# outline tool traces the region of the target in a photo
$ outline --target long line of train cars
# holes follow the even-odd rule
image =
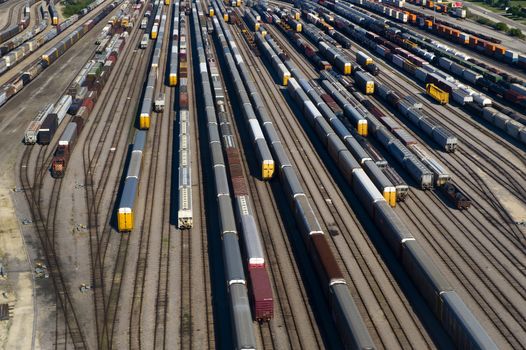
[[[188,67],[186,51],[186,47],[179,50],[179,43],[186,43],[187,34],[185,14],[179,12],[179,4],[176,1],[173,12],[173,21],[172,44],[170,55],[169,80],[169,85],[174,86],[177,82],[177,78],[179,57],[178,56],[180,51],[180,59],[179,100],[179,161],[178,166],[179,170],[178,189],[179,197],[178,220],[178,227],[181,229],[190,229],[193,225],[192,192],[192,181],[191,170],[192,166],[191,140],[191,132],[190,134],[191,122],[189,108],[188,85]]]
[[[461,347],[475,348],[496,349],[496,345],[427,255],[415,240],[413,236],[389,206],[382,194],[377,190],[358,162],[348,150],[344,143],[337,137],[337,128],[329,124],[307,95],[305,89],[309,85],[297,83],[295,78],[291,78],[287,89],[295,101],[300,107],[303,114],[309,122],[348,182],[366,210],[400,260],[417,287],[455,343]],[[376,118],[370,116],[372,134],[384,128]],[[292,71],[293,77],[296,72]],[[346,158],[341,156],[347,154]]]
[[[179,30],[180,22],[183,27],[184,16],[180,16],[180,10],[179,1],[174,3],[172,38],[172,45],[170,51],[170,65],[169,78],[168,76],[170,86],[176,86],[178,81],[179,55],[179,34],[180,28]],[[186,52],[183,54],[181,51],[181,61],[186,59]]]
[[[117,230],[122,233],[133,231],[134,227],[135,211],[136,200],[139,189],[140,174],[142,166],[142,154],[145,145],[147,130],[150,128],[154,89],[159,73],[158,65],[160,60],[160,46],[161,48],[164,32],[164,26],[162,26],[162,31],[155,44],[155,48],[151,51],[152,53],[144,94],[139,109],[138,131],[136,131],[132,152],[129,164],[127,168],[123,169],[124,185],[123,191],[117,209]],[[160,0],[156,0],[153,8],[156,12],[156,18],[153,23],[158,25],[162,23],[166,20],[166,16],[162,14],[162,8]],[[154,49],[159,47],[159,51]]]
[[[280,181],[285,189],[285,194],[292,208],[299,230],[306,244],[310,256],[313,260],[323,286],[323,290],[331,304],[331,314],[347,348],[361,348],[374,349],[374,345],[353,300],[343,275],[333,255],[315,214],[308,200],[271,120],[265,106],[261,102],[261,105],[256,105],[259,119],[263,126],[263,130],[267,138],[279,169]],[[234,41],[221,16],[214,17],[215,33],[221,33],[221,29],[231,49]],[[215,0],[212,3],[217,14],[221,14]],[[239,53],[237,49],[232,51],[234,56]],[[260,101],[259,93],[255,93],[256,98]]]
[[[240,240],[235,220],[230,187],[228,184],[225,163],[225,158],[221,149],[220,131],[212,91],[212,87],[208,73],[208,66],[199,25],[198,12],[194,3],[192,9],[193,26],[194,30],[192,36],[196,46],[198,64],[194,64],[194,71],[199,78],[205,119],[207,124],[209,150],[211,165],[215,186],[215,195],[217,203],[223,255],[225,270],[225,281],[227,290],[234,345],[236,349],[256,349],[256,343],[247,288],[247,282],[243,266],[240,245]]]
[[[68,89],[67,95],[71,96],[71,104],[69,105],[68,112],[72,117],[60,138],[51,163],[51,175],[56,178],[62,178],[65,174],[69,161],[77,140],[94,108],[104,87],[105,86],[125,44],[128,37],[128,27],[119,29],[114,27],[115,35],[112,31],[107,33],[111,38],[106,47],[94,56],[83,68]]]
[[[255,219],[246,179],[243,174],[241,162],[241,156],[232,133],[232,129],[227,112],[225,89],[220,77],[217,63],[214,59],[207,38],[204,36],[203,40],[208,59],[212,86],[214,93],[214,98],[221,136],[223,149],[226,155],[226,172],[230,177],[235,202],[234,211],[240,230],[246,263],[246,269],[249,274],[249,289],[254,312],[254,319],[261,321],[269,321],[273,316],[273,296],[263,248],[261,235],[257,227]],[[223,33],[219,33],[217,37],[223,53],[231,80],[236,84],[240,83],[238,70],[235,64],[227,42]],[[212,147],[217,148],[212,154],[213,164],[219,164],[220,159],[216,159],[220,150],[221,144],[218,135],[211,135]],[[244,85],[235,85],[235,89],[245,90]],[[216,186],[220,188],[225,186],[225,182],[218,182]],[[219,28],[217,21],[215,25]]]
[[[149,71],[144,94],[142,99],[138,125],[140,129],[145,130],[149,129],[151,124],[152,112],[153,104],[155,99],[154,94],[155,87],[159,76],[158,67],[160,60],[161,49],[165,33],[164,25],[166,20],[166,16],[163,12],[163,7],[158,5],[159,1],[156,1],[156,12],[151,32],[151,36],[152,40],[156,40],[154,48],[152,52],[152,59]]]
[[[249,130],[251,141],[254,145],[256,149],[256,154],[259,166],[258,172],[263,180],[268,180],[272,178],[275,170],[275,163],[266,140],[263,133],[262,128],[256,116],[258,105],[255,109],[250,102],[254,97],[255,85],[248,72],[248,68],[243,60],[229,31],[225,32],[231,49],[234,53],[235,62],[239,71],[239,75],[238,79],[242,82],[239,86],[245,86],[246,89],[236,91],[237,96],[240,101],[242,114]],[[219,9],[214,8],[217,14]]]
[[[107,6],[98,14],[71,33],[64,39],[55,45],[50,49],[38,60],[31,64],[28,70],[17,75],[9,82],[0,87],[0,106],[6,103],[6,101],[18,93],[33,80],[46,68],[59,57],[76,42],[94,27],[99,22],[104,18],[116,7],[124,0],[117,0]],[[57,35],[55,28],[45,35],[46,42]],[[95,8],[95,2],[88,6],[92,9]],[[102,0],[96,0],[97,5],[104,1]]]

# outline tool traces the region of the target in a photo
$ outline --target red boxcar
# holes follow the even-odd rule
[[[273,318],[273,295],[268,274],[265,268],[254,268],[249,271],[252,288],[252,297],[255,319],[260,322],[267,321]]]

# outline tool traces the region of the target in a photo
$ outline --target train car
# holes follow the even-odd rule
[[[50,1],[48,7],[52,24],[53,25],[57,26],[59,23],[59,18],[58,13],[53,2],[54,1]]]
[[[296,20],[291,17],[287,17],[287,21],[288,25],[292,28],[292,30],[299,33],[300,32],[302,32],[302,24],[300,21]]]
[[[375,85],[374,79],[367,73],[362,71],[358,71],[354,73],[354,78],[358,86],[359,86],[363,93],[370,95],[374,93],[374,89]]]
[[[273,294],[267,270],[261,267],[259,268],[253,268],[249,270],[250,281],[252,288],[252,301],[254,312],[254,319],[260,322],[265,322],[271,320],[273,317]]]
[[[141,40],[140,44],[140,48],[142,49],[146,49],[148,46],[149,39],[149,35],[148,34],[144,34]]]
[[[146,141],[146,131],[137,131],[135,135],[129,164],[125,174],[124,185],[117,213],[117,227],[119,232],[129,232],[133,230],[134,226],[134,214],[135,202],[139,189],[139,183],[142,164],[142,153],[144,149]]]
[[[40,128],[44,121],[47,117],[52,111],[55,105],[52,104],[48,104],[42,108],[39,112],[35,118],[30,124],[26,130],[24,137],[25,144],[35,144],[38,140],[38,135]]]
[[[63,177],[72,151],[75,145],[77,138],[77,124],[71,121],[67,126],[59,140],[58,145],[53,157],[51,167],[51,173],[52,177],[57,178],[61,178]]]
[[[129,178],[131,179],[126,179],[119,206],[117,215],[118,227],[119,232],[129,232],[133,230],[134,224],[134,209],[135,201],[138,190],[138,178]]]
[[[154,24],[152,27],[151,34],[150,34],[151,36],[152,41],[153,39],[157,39],[159,29],[159,25],[158,24]]]
[[[57,129],[58,125],[57,115],[51,112],[45,117],[42,123],[38,132],[37,142],[42,145],[46,145],[50,144],[53,137]]]
[[[430,83],[431,84],[426,84],[426,92],[434,99],[441,104],[445,104],[449,103],[449,94],[445,91],[439,88],[435,85]]]
[[[331,314],[340,335],[345,348],[350,349],[372,350],[376,348],[364,324],[357,307],[348,291],[348,287],[344,284],[335,284],[330,287],[331,293]]]
[[[452,200],[455,205],[457,209],[462,210],[468,209],[472,204],[471,200],[463,194],[458,187],[458,186],[448,181],[442,188],[443,193],[445,193],[448,198]]]
[[[358,64],[362,66],[367,66],[365,65],[373,64],[373,59],[368,55],[361,51],[357,51],[356,54],[356,59]]]
[[[256,349],[256,340],[252,328],[252,319],[250,307],[245,285],[241,284],[231,284],[228,288],[229,293],[231,318],[233,322],[233,336],[235,349]]]
[[[142,130],[150,128],[151,121],[151,117],[153,102],[154,85],[155,85],[156,76],[155,72],[150,72],[147,82],[147,84],[142,102],[139,118],[139,128]]]
[[[179,121],[180,126],[179,143],[179,194],[178,223],[178,227],[181,229],[190,229],[193,225],[192,193],[191,165],[190,163],[191,155],[189,134],[188,136],[189,128],[188,124],[190,120],[188,110],[181,110]]]
[[[454,342],[459,348],[468,349],[479,349],[498,350],[497,346],[469,309],[455,291],[446,291],[441,294],[441,319],[446,330],[452,338]]]
[[[352,72],[352,64],[348,57],[339,50],[333,46],[325,42],[320,41],[322,42],[318,42],[318,47],[320,51],[329,61],[331,63],[344,75],[350,75]]]

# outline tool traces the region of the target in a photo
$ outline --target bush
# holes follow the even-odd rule
[[[502,22],[500,22],[495,24],[494,23],[494,28],[500,31],[508,31],[509,29],[508,25]]]
[[[508,30],[508,34],[511,36],[520,38],[524,38],[524,35],[520,29],[514,28],[512,28]]]
[[[483,25],[487,25],[490,26],[494,23],[492,21],[484,17],[478,17],[477,16],[476,21],[479,23]]]

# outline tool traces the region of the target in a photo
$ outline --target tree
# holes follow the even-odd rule
[[[509,35],[515,37],[523,38],[524,36],[521,30],[516,28],[511,28],[508,32]]]
[[[499,30],[500,31],[508,31],[509,29],[509,28],[506,23],[501,22],[499,22],[495,24],[495,29]]]

